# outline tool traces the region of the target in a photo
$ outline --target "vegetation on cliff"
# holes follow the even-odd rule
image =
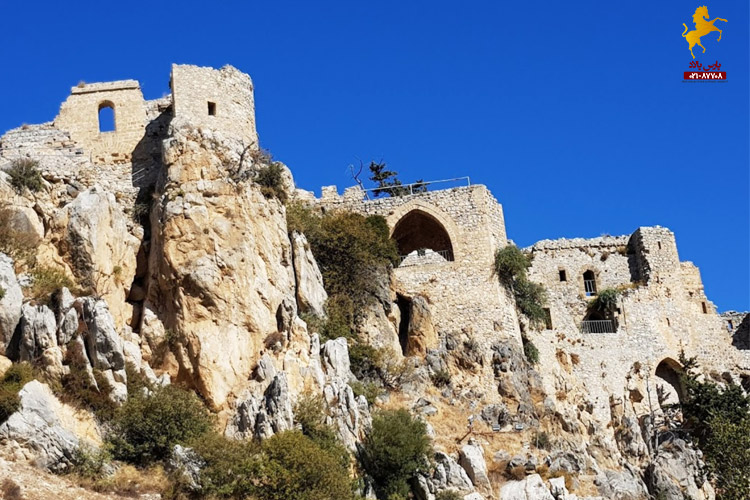
[[[513,293],[518,308],[529,320],[534,325],[543,325],[547,318],[544,306],[547,298],[546,291],[542,285],[528,281],[527,270],[531,264],[530,258],[514,245],[507,245],[496,252],[495,258],[494,269],[501,283]]]
[[[731,382],[724,387],[698,377],[696,358],[688,358],[681,352],[680,360],[685,371],[682,378],[685,389],[685,397],[681,405],[684,419],[684,427],[696,441],[704,453],[708,468],[715,481],[718,497],[722,500],[745,500],[750,489],[750,396],[745,395],[741,387]]]

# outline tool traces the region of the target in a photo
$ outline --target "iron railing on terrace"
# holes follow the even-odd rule
[[[415,194],[413,189],[419,189],[433,184],[454,182],[461,181],[466,181],[466,186],[471,186],[470,179],[468,176],[455,178],[418,182],[394,186],[365,189],[361,190],[365,193],[373,192],[377,191],[387,193],[389,188],[409,188],[409,195]]]
[[[597,294],[596,289],[596,284],[595,280],[584,280],[584,284],[585,292],[586,296],[594,296]]]
[[[581,326],[581,333],[616,333],[616,323],[612,320],[583,320]]]
[[[399,256],[399,263],[398,267],[405,267],[422,265],[440,262],[441,261],[453,261],[452,251],[448,250],[419,249],[407,255],[403,255]]]

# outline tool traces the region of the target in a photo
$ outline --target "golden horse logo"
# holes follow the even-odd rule
[[[722,30],[714,26],[714,22],[718,20],[725,22],[729,20],[716,17],[714,20],[708,21],[709,16],[708,11],[706,6],[699,6],[696,10],[692,17],[695,28],[695,30],[688,32],[687,24],[683,23],[685,29],[682,35],[687,40],[691,54],[695,60],[695,57],[692,50],[696,44],[703,48],[703,53],[705,53],[706,49],[700,42],[701,37],[713,31],[719,31],[718,42],[721,38]]]

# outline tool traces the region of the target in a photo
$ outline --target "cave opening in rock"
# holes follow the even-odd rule
[[[450,237],[441,223],[433,216],[423,211],[416,209],[411,211],[398,221],[391,236],[397,243],[399,254],[403,259],[416,250],[419,256],[424,256],[428,249],[440,255],[446,261],[454,261],[453,247]]]
[[[399,341],[402,353],[406,356],[409,332],[409,325],[411,318],[411,299],[405,296],[398,294],[397,297],[397,305],[400,311],[399,334]]]

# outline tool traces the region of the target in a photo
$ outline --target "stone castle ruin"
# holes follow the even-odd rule
[[[240,199],[224,180],[212,177],[224,164],[242,163],[246,151],[259,151],[251,77],[230,66],[218,69],[173,64],[168,97],[146,101],[136,80],[75,85],[53,122],[19,127],[0,137],[0,170],[22,157],[37,160],[44,178],[60,196],[74,197],[95,185],[109,192],[134,217],[142,201],[160,192],[158,210],[151,211],[148,230],[128,221],[128,230],[141,241],[141,247],[123,262],[119,275],[107,274],[124,306],[110,303],[117,326],[147,336],[162,320],[161,335],[173,328],[190,340],[171,362],[180,366],[179,377],[198,378],[197,387],[217,409],[238,397],[237,388],[259,369],[257,339],[283,329],[291,338],[303,328],[288,297],[297,287],[291,260],[300,257],[287,239],[283,207],[269,208],[261,195],[244,193]],[[720,316],[704,292],[699,270],[693,263],[680,261],[674,233],[663,227],[640,227],[630,235],[540,241],[523,250],[532,257],[529,278],[547,290],[546,324],[534,327],[516,310],[514,297],[499,281],[493,266],[496,252],[509,244],[502,207],[485,185],[470,185],[369,200],[360,187],[347,188],[341,196],[334,185],[323,187],[321,197],[295,187],[287,170],[290,196],[323,212],[340,211],[383,216],[398,247],[401,262],[393,270],[392,309],[382,323],[403,355],[424,357],[458,336],[496,353],[501,367],[510,357],[497,342],[520,344],[530,339],[540,351],[543,392],[562,395],[585,391],[586,408],[571,411],[593,415],[599,422],[611,422],[628,404],[639,416],[647,413],[647,392],[660,386],[670,402],[681,398],[679,353],[695,357],[715,380],[733,380],[750,391],[750,340],[747,313],[730,312]],[[43,218],[38,205],[19,208],[20,224],[35,230],[41,242],[59,220]],[[432,333],[416,343],[410,338],[416,316]],[[604,292],[616,298],[605,308],[592,307]],[[247,239],[239,221],[260,224]],[[226,371],[215,365],[227,346]],[[113,116],[113,130],[105,130],[104,115]],[[248,292],[261,281],[268,284],[256,294]],[[284,358],[284,366],[296,367],[299,361]],[[244,265],[253,271],[234,279]],[[205,144],[217,145],[217,153],[205,151]],[[154,260],[154,247],[162,254],[162,262]],[[234,281],[229,291],[216,285]],[[230,325],[217,328],[216,317]],[[582,383],[574,391],[571,376]]]

